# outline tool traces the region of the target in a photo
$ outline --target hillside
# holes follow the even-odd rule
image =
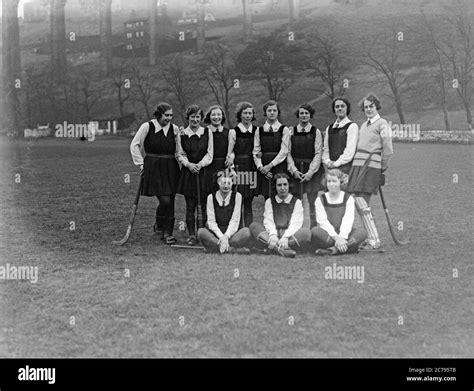
[[[436,77],[438,71],[437,64],[420,22],[419,2],[396,4],[371,5],[363,7],[333,4],[319,7],[311,6],[311,2],[302,2],[304,8],[301,13],[305,17],[294,27],[302,33],[296,36],[296,43],[310,27],[327,25],[328,21],[336,21],[341,40],[349,49],[346,57],[352,68],[345,77],[350,81],[346,94],[353,103],[352,118],[359,123],[364,118],[356,106],[359,100],[369,91],[377,92],[383,103],[382,115],[396,123],[400,122],[386,81],[376,77],[363,62],[361,55],[368,44],[375,42],[381,43],[382,38],[395,32],[403,32],[404,39],[400,44],[401,77],[408,76],[409,84],[403,96],[403,107],[407,122],[421,125],[421,129],[443,129],[443,121],[440,109],[439,90]],[[287,123],[294,123],[293,108],[300,103],[309,102],[315,105],[317,112],[314,123],[323,128],[332,118],[329,99],[319,93],[323,83],[305,70],[286,75],[292,79],[292,84],[280,101],[283,111],[282,120]],[[116,93],[108,80],[101,79],[98,73],[99,55],[90,54],[81,58],[77,55],[69,55],[70,67],[77,75],[86,74],[101,92],[101,96],[92,109],[92,115],[104,118],[118,115]],[[21,27],[22,61],[23,68],[30,66],[37,70],[46,69],[49,63],[49,55],[34,55],[31,48],[34,44],[44,41],[49,31],[49,25],[44,23],[23,23]],[[267,93],[260,80],[244,74],[240,81],[240,89],[231,91],[233,105],[242,100],[249,100],[258,108],[268,99]],[[224,26],[220,22],[217,26],[208,25],[208,35],[223,35],[222,41],[238,52],[245,47],[240,24]],[[451,87],[448,91],[448,106],[452,128],[461,130],[467,128],[465,115],[455,90]],[[147,67],[145,58],[135,58],[128,62],[157,77],[160,89],[150,102],[150,107],[163,100],[171,100],[171,95],[165,91],[160,69]],[[76,31],[80,34],[98,34],[98,20],[87,20],[78,16],[67,16],[66,31]],[[254,24],[254,35],[267,34],[276,29],[285,31],[288,21],[279,17]],[[195,100],[204,108],[216,102],[200,73],[195,72],[201,86],[195,95]],[[428,15],[438,17],[440,31],[449,32],[448,26],[442,19],[444,8],[436,2],[426,7]],[[125,107],[127,112],[136,112],[137,123],[145,119],[143,106],[130,98]],[[113,34],[119,36],[123,33],[122,17],[113,19]],[[186,53],[184,58],[189,65],[199,60],[194,53]],[[470,10],[474,20],[473,4],[469,2]],[[125,61],[115,58],[116,64]],[[258,109],[258,120],[263,119]],[[169,58],[161,58],[166,63]]]

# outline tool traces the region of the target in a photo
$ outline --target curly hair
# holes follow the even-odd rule
[[[362,112],[364,112],[364,103],[366,100],[372,103],[373,104],[375,104],[377,111],[381,110],[382,107],[379,99],[375,94],[371,93],[370,93],[362,99],[359,103],[359,106]]]
[[[200,107],[199,105],[194,104],[189,106],[188,106],[186,110],[186,119],[189,120],[189,117],[194,114],[200,114],[202,119],[203,115],[203,111]]]
[[[310,114],[310,118],[313,118],[315,111],[315,110],[310,104],[306,103],[302,104],[296,109],[294,113],[297,119],[298,117],[299,119],[299,110],[302,109],[303,109],[309,112]]]
[[[221,111],[222,115],[222,119],[221,124],[224,124],[226,121],[226,117],[223,108],[219,105],[212,105],[207,111],[204,117],[204,118],[203,122],[206,124],[211,124],[211,120],[210,117],[213,110],[218,109]]]
[[[341,190],[345,190],[344,189],[348,182],[349,178],[347,174],[336,168],[332,169],[329,169],[325,174],[322,179],[321,183],[327,190],[327,177],[329,176],[338,178],[340,183]]]
[[[268,108],[268,107],[273,106],[275,105],[277,108],[278,116],[279,118],[281,114],[281,110],[279,104],[274,100],[270,100],[266,102],[263,107],[263,114],[266,118],[266,112]]]
[[[252,109],[253,113],[252,121],[256,120],[255,111],[254,107],[251,103],[247,102],[241,102],[237,105],[236,110],[236,118],[238,122],[242,122],[242,112],[247,109],[250,108]]]
[[[163,115],[169,110],[173,110],[172,109],[171,105],[165,102],[160,102],[157,106],[156,111],[155,109],[154,115],[157,120],[160,120]]]

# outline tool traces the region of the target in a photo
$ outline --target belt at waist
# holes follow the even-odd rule
[[[242,154],[238,155],[235,155],[235,158],[241,158],[239,159],[248,158],[252,158],[252,157],[251,155],[247,155]]]
[[[312,159],[299,158],[295,157],[294,156],[294,160],[299,162],[310,163],[312,162]]]
[[[175,156],[170,154],[158,154],[150,153],[146,153],[146,156],[157,158],[175,158]]]

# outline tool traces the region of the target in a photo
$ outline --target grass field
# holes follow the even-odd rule
[[[473,163],[472,147],[464,145],[395,144],[395,154],[388,172],[385,193],[394,223],[404,223],[400,236],[411,240],[411,244],[401,248],[392,244],[378,197],[371,201],[386,253],[316,258],[307,253],[291,260],[272,256],[212,256],[186,250],[174,250],[160,243],[151,231],[156,200],[141,197],[134,231],[128,244],[122,247],[112,246],[112,240],[121,238],[125,232],[138,178],[128,151],[129,139],[105,139],[88,142],[57,140],[14,141],[1,139],[1,178],[0,265],[39,266],[38,283],[0,279],[0,357],[410,357],[470,357],[474,356],[473,311],[472,219]],[[324,268],[333,264],[365,266],[365,283],[324,279]],[[177,219],[184,217],[183,198],[177,197]],[[262,211],[262,198],[256,200],[257,210]],[[459,277],[453,277],[453,269],[457,269]]]

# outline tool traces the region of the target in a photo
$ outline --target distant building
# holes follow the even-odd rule
[[[149,36],[149,22],[148,18],[136,18],[128,20],[124,24],[124,28],[125,48],[130,51],[135,50],[149,46],[150,37]]]

